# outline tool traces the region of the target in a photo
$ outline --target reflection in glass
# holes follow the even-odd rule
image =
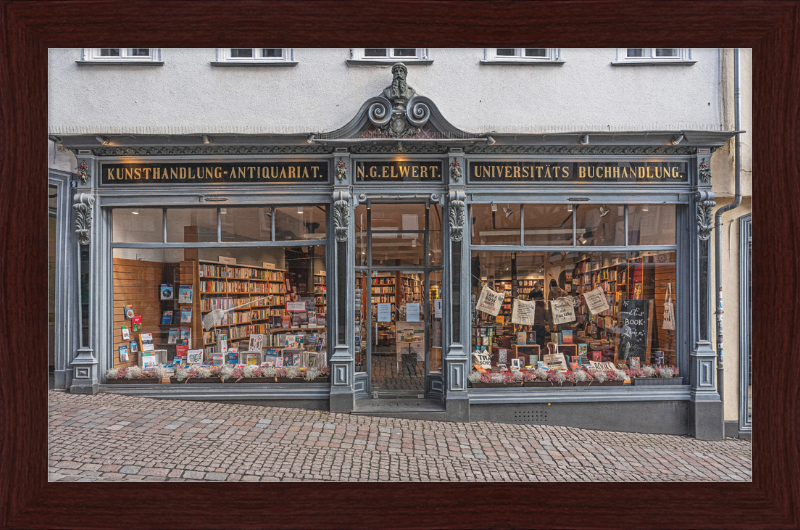
[[[443,333],[443,313],[444,315],[442,284],[442,271],[431,271],[429,274],[429,293],[428,302],[429,324],[429,337],[428,352],[429,350],[428,373],[437,372],[441,373],[442,369]]]
[[[501,204],[474,204],[470,205],[471,240],[473,245],[520,245],[521,239],[520,204]]]
[[[217,207],[209,208],[167,208],[167,242],[217,242]]]
[[[221,242],[262,241],[271,241],[271,234],[272,208],[252,208],[224,207],[220,208]]]
[[[628,205],[628,245],[676,245],[676,205],[654,205]]]
[[[378,231],[372,233],[372,266],[411,266],[424,267],[424,233],[395,233]]]
[[[275,208],[275,241],[294,240],[326,239],[326,205],[300,205],[288,207]]]
[[[573,245],[573,212],[569,210],[567,205],[551,204],[553,205],[524,205],[524,221],[525,245],[535,246]]]
[[[594,205],[582,204],[575,205],[576,225],[579,246],[621,246],[625,244],[624,205]]]
[[[112,212],[113,229],[112,234],[112,241],[120,243],[149,242],[163,242],[163,210],[159,208],[114,208]]]
[[[426,210],[425,205],[420,203],[410,204],[383,204],[371,202],[371,227],[373,231],[413,231],[425,229],[425,218]]]

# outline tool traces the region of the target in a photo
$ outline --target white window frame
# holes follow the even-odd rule
[[[672,56],[664,57],[656,56],[656,48],[641,48],[644,52],[644,57],[628,57],[627,52],[628,48],[617,48],[616,53],[616,60],[611,64],[615,66],[627,66],[646,65],[650,66],[662,64],[669,65],[691,65],[697,63],[692,59],[691,48],[675,48],[677,51],[677,56]]]
[[[258,54],[262,48],[252,48],[253,52],[253,57],[231,57],[231,48],[219,48],[217,51],[217,61],[222,62],[236,62],[240,63],[255,62],[293,62],[293,48],[281,48],[282,56],[280,57],[259,57]]]
[[[128,48],[119,48],[120,52],[120,56],[101,56],[101,48],[84,48],[82,54],[82,61],[113,62],[156,62],[160,61],[160,48],[149,48],[149,56],[136,56],[128,55]]]
[[[387,51],[387,55],[380,57],[367,57],[365,54],[365,48],[355,48],[351,49],[351,60],[358,61],[384,61],[407,62],[411,62],[424,61],[428,60],[428,48],[415,48],[415,57],[401,56],[395,56],[392,50],[403,49],[399,47],[397,48],[385,48]]]
[[[525,53],[526,48],[514,48],[515,52],[515,56],[497,55],[497,48],[487,48],[485,51],[485,61],[555,61],[560,60],[560,49],[556,48],[540,48],[546,50],[546,55],[543,57],[534,57],[526,56]]]

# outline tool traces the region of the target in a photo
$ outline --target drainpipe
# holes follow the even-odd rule
[[[735,48],[734,53],[734,102],[735,124],[735,197],[733,202],[718,209],[715,216],[715,284],[717,288],[717,299],[716,322],[718,363],[717,368],[718,391],[723,405],[723,422],[724,420],[724,393],[723,341],[723,319],[721,249],[721,239],[722,215],[726,212],[737,208],[741,202],[741,151],[740,96],[740,70],[739,66],[740,50]]]

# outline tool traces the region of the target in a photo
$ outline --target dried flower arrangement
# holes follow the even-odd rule
[[[651,366],[643,366],[642,371],[645,377],[650,378],[655,377],[656,371],[656,369]]]
[[[226,364],[219,370],[219,375],[222,381],[229,379],[233,374],[235,369],[233,365]]]
[[[618,376],[617,375],[616,371],[612,370],[604,371],[604,373],[607,381],[617,381]]]
[[[316,368],[311,368],[307,369],[304,377],[306,381],[312,381],[316,379],[319,375],[319,370]]]
[[[607,372],[603,371],[596,371],[594,374],[594,379],[601,383],[605,382],[608,378]]]
[[[672,368],[668,367],[663,367],[657,370],[657,372],[659,377],[664,378],[670,378],[675,377],[675,373]]]
[[[551,382],[556,384],[561,385],[566,381],[566,376],[562,371],[558,370],[550,370],[547,376],[547,380]]]
[[[162,365],[160,364],[156,366],[155,366],[152,371],[153,375],[160,380],[164,378],[166,376],[167,372],[166,368]]]
[[[545,370],[541,368],[537,368],[534,373],[535,373],[536,378],[540,381],[547,381],[548,379],[548,372]]]
[[[472,383],[476,383],[481,382],[481,378],[483,374],[477,371],[474,371],[468,375],[468,381]]]
[[[276,377],[276,375],[277,369],[273,366],[265,366],[263,370],[263,375],[268,378],[272,378]]]
[[[523,381],[524,377],[524,376],[523,372],[519,371],[514,371],[516,372],[512,372],[512,377],[514,381],[519,382]]]
[[[291,378],[296,378],[300,377],[300,368],[297,366],[288,366],[290,367],[286,367],[286,377]]]
[[[481,374],[480,381],[482,383],[487,383],[487,384],[492,382],[492,375],[494,374],[488,373],[483,373],[485,374]]]
[[[321,366],[317,367],[319,371],[320,376],[325,377],[329,376],[331,372],[329,366],[327,365],[323,365],[325,366]]]
[[[527,371],[523,373],[523,381],[526,382],[532,382],[536,380],[536,376],[535,372]]]
[[[592,376],[584,370],[578,370],[573,373],[573,377],[575,382],[581,382],[579,383],[587,382],[592,380]]]
[[[622,381],[623,381],[628,378],[628,377],[625,371],[618,369],[614,372],[616,373],[617,380]]]
[[[505,376],[501,373],[494,373],[492,374],[491,375],[490,382],[495,384],[504,383]]]

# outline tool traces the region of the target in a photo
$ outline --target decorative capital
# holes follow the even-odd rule
[[[453,161],[450,165],[450,169],[451,177],[454,181],[458,181],[462,175],[462,171],[459,162]]]
[[[349,210],[349,200],[342,195],[344,194],[339,194],[339,199],[334,201],[334,224],[336,240],[340,242],[346,241],[350,215]]]
[[[452,241],[461,241],[463,237],[463,233],[465,213],[465,204],[463,200],[458,199],[450,201],[449,212],[450,237]]]
[[[706,199],[697,203],[697,222],[699,229],[699,238],[704,241],[709,239],[711,232],[713,229],[713,216],[712,212],[713,208],[716,204],[714,200]]]
[[[88,167],[85,162],[86,161],[81,161],[77,168],[77,175],[85,185],[90,176]]]
[[[341,159],[336,165],[336,175],[340,183],[342,181],[346,178],[348,168],[346,163]]]
[[[82,193],[75,196],[73,208],[76,212],[76,232],[78,239],[80,245],[88,245],[90,242],[90,232],[92,224],[92,211],[95,200],[94,196],[90,194]]]
[[[710,170],[710,166],[707,160],[703,159],[701,163],[698,168],[699,172],[699,176],[702,183],[706,184],[710,184],[711,175]]]

